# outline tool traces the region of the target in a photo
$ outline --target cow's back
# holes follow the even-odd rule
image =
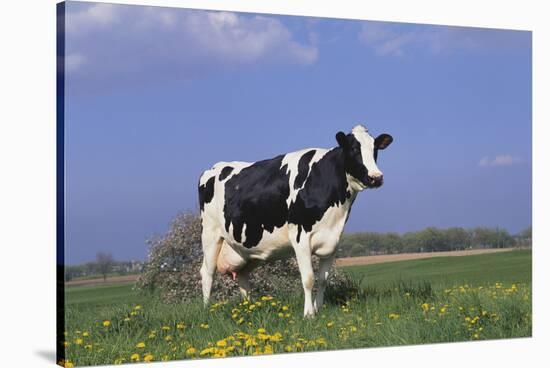
[[[220,231],[222,237],[234,245],[240,245],[256,253],[262,247],[272,248],[289,242],[288,237],[289,208],[306,181],[312,165],[323,157],[327,151],[319,148],[308,148],[254,163],[244,162],[220,162],[202,174],[199,184],[199,199],[203,223]]]

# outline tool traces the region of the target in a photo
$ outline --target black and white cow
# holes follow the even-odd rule
[[[248,298],[249,288],[248,276],[251,269],[261,261],[287,256],[293,249],[299,266],[305,297],[304,316],[313,315],[322,305],[326,282],[338,243],[357,193],[367,188],[379,188],[383,182],[383,176],[377,165],[378,151],[387,148],[394,139],[388,134],[382,134],[374,139],[364,126],[358,125],[347,135],[342,132],[336,134],[338,146],[332,149],[309,148],[257,162],[219,162],[201,175],[199,183],[199,199],[202,223],[202,243],[204,255],[201,271],[204,303],[208,303],[215,271],[231,274],[237,279],[242,295]],[[315,301],[311,300],[314,281],[312,254],[320,258],[318,279],[320,283]]]

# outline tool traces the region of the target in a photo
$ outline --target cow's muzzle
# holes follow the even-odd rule
[[[383,185],[383,176],[381,175],[369,175],[367,179],[367,186],[370,188],[377,188]]]

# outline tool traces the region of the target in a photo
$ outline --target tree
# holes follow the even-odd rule
[[[108,253],[100,252],[96,254],[96,262],[97,268],[99,273],[102,274],[104,281],[106,281],[107,274],[110,272],[114,264],[114,260],[112,254]]]

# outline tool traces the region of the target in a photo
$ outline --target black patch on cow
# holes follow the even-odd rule
[[[298,189],[302,186],[306,179],[309,171],[309,164],[315,154],[316,150],[311,150],[304,154],[300,159],[298,163],[298,173],[295,179],[294,184],[294,189]]]
[[[230,175],[234,168],[230,166],[225,166],[221,171],[220,175],[219,176],[219,181],[223,181],[229,175]]]
[[[379,149],[376,146],[374,149],[373,155],[375,163],[377,162],[378,154]]]
[[[201,185],[199,185],[199,200],[200,210],[203,211],[204,209],[204,205],[205,203],[209,203],[212,199],[214,195],[214,183],[215,177],[214,176],[210,178],[209,178],[205,184]]]
[[[256,246],[261,240],[263,231],[273,232],[275,228],[283,227],[286,223],[288,218],[288,209],[286,201],[290,193],[289,178],[287,171],[287,165],[281,166],[284,154],[274,158],[257,162],[243,169],[225,182],[225,203],[224,208],[225,228],[228,233],[230,224],[233,224],[233,238],[241,244],[241,236],[244,225],[246,224],[244,247],[249,248]]]
[[[314,223],[321,220],[327,209],[335,205],[342,205],[351,194],[347,190],[347,184],[345,164],[346,157],[343,148],[337,147],[330,151],[317,162],[312,165],[310,173],[303,188],[298,193],[296,199],[290,206],[289,211],[289,222],[298,225],[297,243],[299,242],[302,229],[303,231],[310,232]]]

